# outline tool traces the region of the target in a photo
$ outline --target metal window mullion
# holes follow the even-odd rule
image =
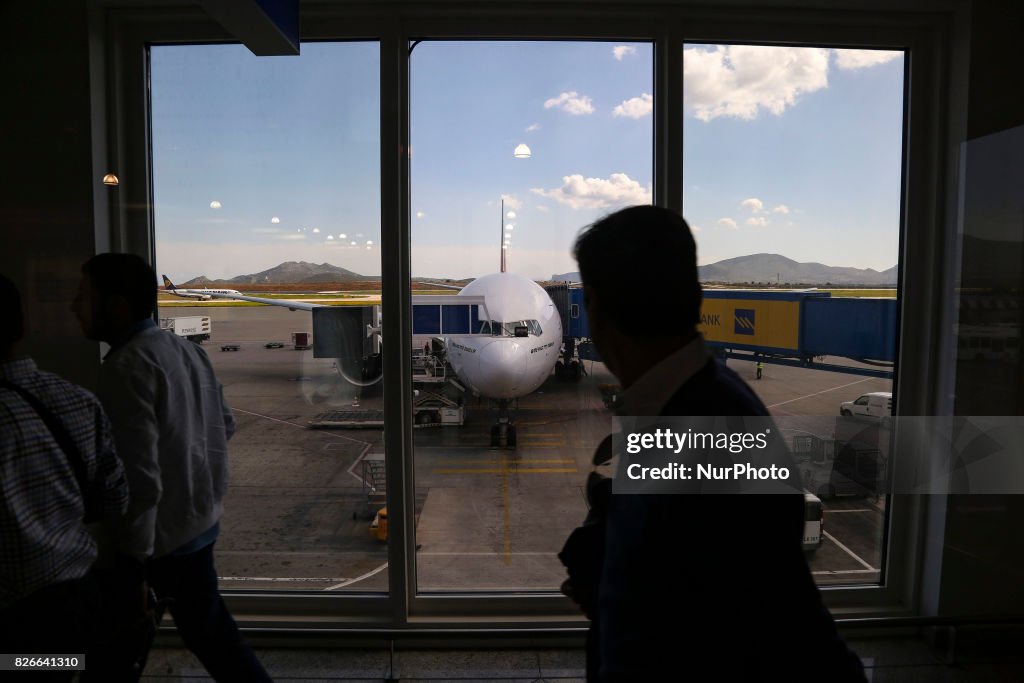
[[[683,73],[682,69],[683,35],[680,22],[666,22],[666,28],[658,37],[655,43],[654,76],[654,97],[655,107],[653,144],[654,182],[654,204],[683,213]]]
[[[382,294],[382,344],[385,423],[384,434],[389,532],[388,555],[388,584],[394,624],[399,627],[407,624],[410,598],[415,594],[414,547],[414,483],[412,429],[411,308],[408,139],[409,135],[409,75],[407,49],[400,23],[396,19],[382,34],[380,44],[380,94]]]

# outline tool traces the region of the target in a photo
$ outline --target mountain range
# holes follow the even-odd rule
[[[897,285],[897,266],[881,271],[848,267],[830,266],[814,262],[801,263],[778,254],[761,253],[727,259],[698,267],[699,279],[703,282],[738,284],[769,283],[811,285],[867,285],[872,286]],[[554,281],[580,281],[579,272],[552,275]]]
[[[204,276],[200,276],[181,284],[182,288],[215,284],[314,284],[328,282],[339,282],[357,280],[374,280],[380,278],[361,275],[340,267],[327,263],[317,264],[300,261],[288,261],[269,269],[256,273],[238,276],[228,279],[220,279],[212,280]]]

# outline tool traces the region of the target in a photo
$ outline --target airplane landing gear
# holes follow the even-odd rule
[[[516,427],[514,424],[506,422],[493,425],[491,428],[490,445],[494,448],[515,448],[517,444],[517,438]]]
[[[499,401],[498,419],[496,424],[492,425],[490,435],[490,443],[492,448],[516,448],[517,442],[516,425],[511,421],[510,410],[510,400],[504,399]]]

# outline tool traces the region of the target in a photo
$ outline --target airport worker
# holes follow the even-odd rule
[[[91,570],[97,555],[97,545],[85,524],[121,515],[127,506],[128,490],[124,470],[116,454],[110,424],[97,398],[87,391],[48,372],[39,371],[31,358],[16,354],[16,346],[24,332],[24,317],[19,291],[10,279],[0,274],[0,426],[0,653],[37,657],[86,654],[92,619],[99,601]],[[27,681],[70,680],[75,670],[51,671],[28,670],[22,675]]]
[[[184,642],[216,681],[266,681],[271,680],[242,636],[219,593],[213,553],[228,482],[227,443],[236,425],[210,361],[200,346],[159,329],[153,319],[157,290],[155,273],[147,263],[135,255],[106,253],[94,256],[83,265],[79,291],[72,306],[86,337],[111,345],[101,368],[98,395],[111,419],[118,449],[125,465],[130,491],[129,506],[116,534],[117,562],[121,578],[118,595],[107,594],[116,605],[123,595],[134,596],[136,613],[146,613],[147,584],[168,607]]]
[[[817,589],[802,551],[803,497],[797,484],[785,493],[743,495],[686,493],[610,494],[605,515],[605,546],[598,590],[599,681],[732,680],[865,681],[861,662],[843,643]],[[698,279],[695,242],[685,221],[673,211],[653,206],[635,206],[613,213],[583,230],[574,243],[592,338],[607,368],[617,377],[624,391],[622,414],[640,416],[768,416],[766,408],[739,376],[709,354],[697,329],[702,295]]]
[[[756,365],[756,377],[758,380],[762,379],[763,369],[764,369],[764,365],[762,361],[758,361]]]

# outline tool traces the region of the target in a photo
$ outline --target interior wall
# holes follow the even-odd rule
[[[969,90],[967,119],[968,141],[959,150],[963,172],[961,202],[963,234],[961,266],[960,336],[981,332],[1013,336],[1017,341],[1017,356],[1000,359],[959,358],[954,408],[959,415],[1024,415],[1024,359],[1021,354],[1024,280],[1024,93],[1019,84],[1024,62],[1018,45],[1024,24],[1024,6],[1017,0],[978,0],[972,5]],[[949,499],[942,569],[941,613],[949,615],[1020,614],[1024,607],[1024,536],[1019,532],[1024,521],[1024,495],[964,495]]]
[[[94,383],[99,360],[97,343],[85,341],[68,307],[77,289],[79,267],[94,251],[93,185],[91,154],[88,27],[85,1],[36,0],[1,4],[0,22],[5,28],[2,68],[5,91],[3,156],[9,180],[0,186],[0,271],[12,278],[21,291],[26,315],[26,336],[19,350],[32,356],[40,367],[91,387]]]

